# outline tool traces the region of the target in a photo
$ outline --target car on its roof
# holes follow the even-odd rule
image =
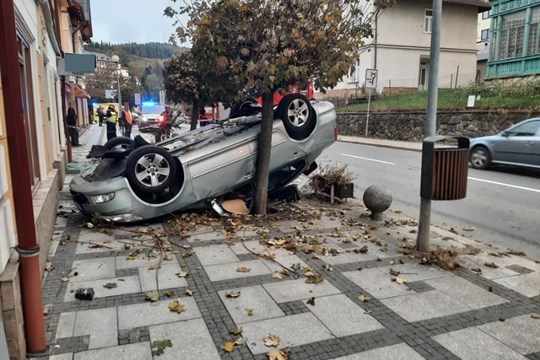
[[[75,177],[70,184],[70,189],[77,207],[88,216],[98,215],[105,220],[119,222],[132,222],[155,218],[173,212],[202,207],[209,207],[229,197],[253,199],[259,136],[261,129],[261,108],[249,104],[240,107],[234,118],[227,119],[154,144],[147,144],[141,136],[133,140],[121,137],[112,139],[103,146],[93,146],[91,152],[102,157],[97,166]],[[284,97],[275,110],[272,132],[269,185],[269,193],[284,187],[303,173],[307,174],[316,168],[315,159],[337,139],[336,111],[332,103],[324,101],[310,101],[302,94],[292,94]]]
[[[470,156],[469,160],[472,167],[476,169],[485,169],[492,165],[507,165],[530,168],[540,169],[540,118],[531,118],[513,125],[496,135],[479,137],[470,139]]]

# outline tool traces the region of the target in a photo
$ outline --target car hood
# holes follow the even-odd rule
[[[149,113],[147,114],[142,114],[142,117],[148,119],[156,119],[162,114],[153,113]]]

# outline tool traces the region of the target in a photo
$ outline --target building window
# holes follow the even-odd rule
[[[349,80],[348,78],[349,83],[358,83],[360,80],[360,60],[358,59],[355,63],[354,67],[351,67],[349,74]]]
[[[489,39],[489,29],[485,29],[481,31],[481,40],[484,41]]]
[[[424,28],[424,32],[427,33],[431,33],[432,29],[432,16],[433,14],[432,9],[425,9]]]
[[[489,19],[491,14],[491,10],[486,11],[482,12],[482,19]]]
[[[499,50],[497,56],[498,60],[523,56],[523,51],[525,27],[525,17],[526,11],[525,10],[502,16],[501,27],[499,34]]]
[[[528,52],[527,50],[528,55],[535,55],[540,53],[540,6],[537,6],[531,9],[531,18],[529,30],[528,47]]]

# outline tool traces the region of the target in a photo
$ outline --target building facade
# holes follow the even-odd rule
[[[427,89],[429,76],[428,72],[432,22],[432,5],[431,1],[398,0],[394,6],[381,13],[374,27],[376,36],[361,54],[354,71],[332,90],[328,91],[328,97],[354,97],[360,95],[365,82],[366,69],[378,69],[377,93],[394,93],[404,90]],[[462,86],[476,79],[476,45],[477,19],[479,11],[489,10],[489,3],[485,0],[467,0],[463,1],[443,1],[441,23],[439,88]]]
[[[491,23],[491,41],[489,57],[487,64],[487,79],[513,78],[540,74],[540,0],[492,0]]]
[[[0,359],[26,359],[27,352],[42,352],[45,338],[41,299],[41,282],[51,242],[58,206],[60,188],[63,184],[66,163],[69,159],[70,145],[66,138],[65,115],[68,103],[76,104],[79,116],[79,126],[83,127],[88,122],[87,97],[82,79],[72,78],[65,79],[60,72],[56,62],[68,52],[77,52],[80,42],[91,37],[91,26],[88,0],[2,0],[0,15],[0,73],[1,77],[0,88]]]

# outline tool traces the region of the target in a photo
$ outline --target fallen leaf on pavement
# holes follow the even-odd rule
[[[190,274],[187,272],[184,271],[176,273],[177,276],[181,278],[184,278],[188,276]]]
[[[145,293],[146,298],[144,298],[148,301],[155,302],[159,301],[159,293],[156,291],[150,291]]]
[[[391,268],[389,270],[390,275],[393,276],[398,276],[400,273],[400,271],[396,271]]]
[[[269,360],[288,360],[289,358],[288,356],[289,352],[289,348],[285,348],[283,349],[276,349],[271,351],[267,353],[268,359]]]
[[[499,267],[499,266],[492,262],[490,263],[485,262],[487,263],[484,263],[484,266],[491,268],[494,268],[495,269]]]
[[[108,284],[104,284],[103,287],[109,289],[117,288],[117,284],[115,283],[106,283]]]
[[[368,296],[362,294],[357,297],[360,301],[364,302],[368,302],[371,298]]]
[[[284,277],[288,277],[289,275],[288,271],[285,269],[281,269],[281,270],[274,272],[272,277],[275,278],[279,279],[283,279]]]
[[[152,264],[154,265],[150,265],[148,268],[148,270],[154,270],[159,269],[162,267],[158,264]]]
[[[241,292],[239,291],[230,291],[232,292],[225,293],[226,298],[238,298],[240,296]]]
[[[164,340],[159,340],[153,341],[151,345],[152,355],[158,356],[164,353],[165,348],[168,347],[172,347],[172,342],[168,339]]]
[[[314,274],[310,276],[307,276],[306,279],[306,283],[313,284],[318,284],[324,281],[324,276],[321,274]]]
[[[310,306],[315,306],[315,297],[311,297],[311,298],[307,300],[307,304],[312,305]]]
[[[244,329],[240,326],[238,326],[236,327],[230,331],[231,334],[237,336],[241,334],[242,334],[243,330]]]
[[[179,314],[180,314],[186,311],[186,310],[183,304],[181,304],[178,300],[174,300],[176,301],[170,302],[168,307],[171,312],[176,312]]]
[[[275,253],[269,250],[262,251],[259,255],[263,258],[270,260],[274,260],[275,258]]]
[[[540,314],[534,313],[532,315],[531,313],[531,318],[536,319],[540,319]]]
[[[185,292],[185,294],[189,296],[193,296],[193,291],[189,289],[186,289]]]
[[[396,276],[392,278],[392,281],[397,283],[400,284],[404,284],[409,283],[407,282],[409,281],[404,278],[397,276]]]
[[[220,348],[226,352],[231,352],[233,351],[235,347],[235,343],[233,342],[225,342]]]
[[[128,255],[126,258],[126,260],[135,260],[139,258],[138,255]]]
[[[279,336],[271,334],[270,334],[263,338],[263,340],[265,345],[269,347],[276,346],[278,346],[281,340]]]
[[[253,316],[253,313],[254,309],[250,308],[246,308],[247,315],[249,316]]]
[[[236,270],[236,272],[247,273],[251,271],[251,269],[246,267],[238,267]]]
[[[168,290],[163,293],[163,294],[168,297],[169,297],[169,298],[174,296],[174,291],[172,290]]]

